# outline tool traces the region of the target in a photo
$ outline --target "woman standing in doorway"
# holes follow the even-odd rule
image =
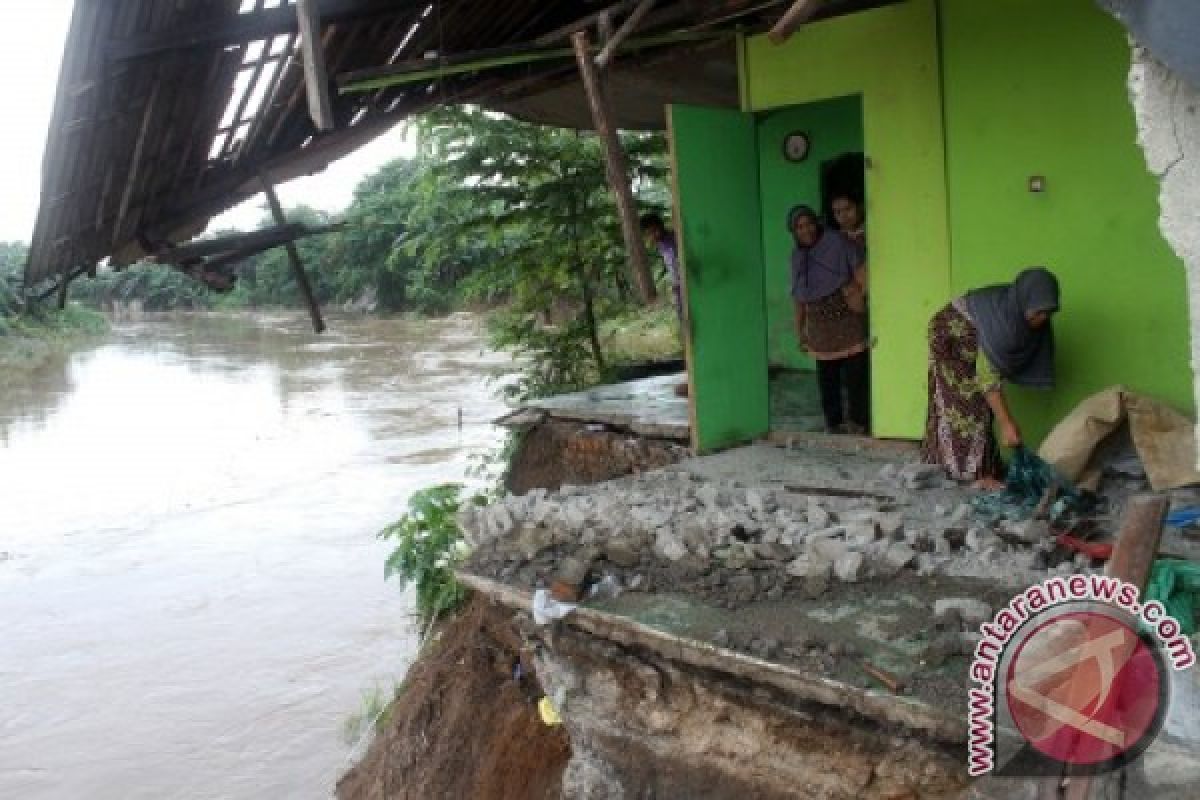
[[[801,349],[806,351],[817,361],[819,388],[827,432],[866,434],[870,426],[869,387],[869,363],[866,327],[866,265],[862,250],[837,233],[826,232],[812,208],[802,205],[793,208],[788,217],[788,226],[795,242],[791,263],[792,292],[797,336]],[[843,406],[843,386],[848,399],[849,417],[847,422]]]
[[[1014,283],[971,291],[950,303],[932,318],[929,328],[928,416],[923,449],[924,462],[942,465],[955,480],[974,481],[979,488],[998,488],[1003,471],[992,425],[997,422],[1004,446],[1017,448],[1022,442],[1022,434],[1007,405],[1002,388],[1005,381],[1036,388],[1052,388],[1054,381],[1054,344],[1051,316],[1059,310],[1059,287],[1055,275],[1043,268],[1031,268],[1020,273]]]

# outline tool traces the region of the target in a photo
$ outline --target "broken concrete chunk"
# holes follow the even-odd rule
[[[834,561],[834,571],[838,578],[844,582],[851,583],[859,581],[863,576],[865,560],[861,553],[853,552],[848,552]]]
[[[808,551],[818,559],[825,562],[833,562],[850,551],[850,546],[844,539],[827,536],[823,536],[815,539],[810,538],[808,545]]]
[[[656,533],[654,552],[662,558],[674,562],[681,560],[688,554],[688,549],[679,536],[667,528],[660,528]]]
[[[853,523],[846,528],[845,539],[850,548],[862,551],[877,540],[878,536],[876,526],[872,523]]]
[[[886,563],[894,570],[900,570],[913,564],[917,558],[917,552],[911,547],[905,543],[901,542],[897,542],[892,544],[887,550],[885,558]]]
[[[992,617],[992,609],[988,604],[976,598],[960,597],[942,598],[935,601],[934,610],[935,619],[943,619],[955,613],[968,627],[977,628]]]
[[[828,577],[832,567],[830,562],[810,556],[800,556],[789,563],[787,569],[788,574],[794,577],[801,578],[817,577],[819,576]]]
[[[534,528],[524,528],[517,537],[516,547],[527,561],[535,558],[543,551],[553,546],[555,542],[553,532],[546,528],[536,527]]]
[[[879,531],[884,537],[891,538],[896,538],[902,534],[904,527],[904,519],[903,514],[896,512],[879,514],[877,518],[877,523]]]
[[[819,530],[828,527],[832,520],[830,513],[815,501],[811,501],[806,512],[808,522],[811,527]]]
[[[965,539],[965,544],[968,549],[974,552],[982,552],[989,549],[993,549],[998,546],[999,542],[995,534],[985,529],[979,528],[974,528],[969,530]]]
[[[641,553],[641,548],[628,537],[614,537],[605,542],[602,549],[602,553],[609,561],[618,566],[626,568],[636,567],[640,563]]]

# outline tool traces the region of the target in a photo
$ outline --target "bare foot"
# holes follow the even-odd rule
[[[973,488],[979,491],[992,492],[1003,490],[1006,486],[1003,482],[993,478],[979,479],[973,484]]]

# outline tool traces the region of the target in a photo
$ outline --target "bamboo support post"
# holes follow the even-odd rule
[[[638,286],[643,303],[650,304],[656,299],[656,290],[641,237],[637,210],[625,157],[618,138],[592,57],[588,33],[581,31],[571,37],[597,133],[602,141],[610,186],[614,194],[619,213],[631,271]]]
[[[321,19],[316,0],[297,0],[296,10],[303,54],[303,67],[310,115],[318,131],[330,131],[335,127],[324,46],[321,36]]]
[[[293,272],[302,296],[308,308],[314,329],[317,334],[323,333],[326,329],[319,305],[316,299],[310,282],[297,248],[293,240],[285,245]],[[283,226],[287,225],[287,220],[273,185],[266,174],[260,174],[260,180],[273,215],[278,225]]]
[[[812,18],[821,4],[821,0],[797,0],[787,10],[768,34],[769,41],[777,45],[786,42],[795,30]]]
[[[594,58],[597,69],[604,70],[613,58],[618,48],[635,30],[645,16],[654,6],[656,0],[642,0],[625,21],[605,42],[602,51]]]
[[[1169,499],[1163,495],[1141,495],[1131,498],[1128,502],[1113,554],[1106,568],[1106,574],[1136,586],[1141,590],[1145,589],[1160,545],[1165,519],[1169,509]],[[1061,797],[1065,800],[1085,800],[1105,796],[1104,785],[1118,778],[1119,773],[1097,776],[1074,774],[1069,768],[1064,775],[1047,779],[1041,788],[1045,796]],[[1081,676],[1071,678],[1071,695],[1079,699],[1069,704],[1073,708],[1083,707],[1083,702],[1093,690],[1091,678]]]

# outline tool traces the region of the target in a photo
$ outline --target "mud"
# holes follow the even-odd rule
[[[478,596],[461,615],[452,621],[410,670],[394,704],[386,726],[373,742],[362,762],[338,781],[337,800],[430,800],[434,798],[469,798],[473,800],[557,800],[562,794],[562,775],[571,751],[565,728],[547,728],[535,707],[543,692],[509,614]],[[524,678],[514,680],[514,665],[522,662]]]
[[[557,489],[566,484],[579,485],[593,484],[659,468],[675,463],[688,455],[686,447],[677,440],[649,438],[628,434],[604,426],[548,418],[522,434],[522,441],[513,460],[505,486],[510,492],[520,495],[535,489]]]

